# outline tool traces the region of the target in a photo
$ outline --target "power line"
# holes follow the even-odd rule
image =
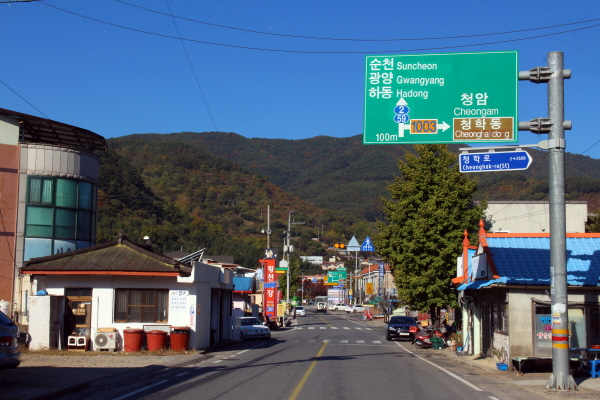
[[[307,54],[375,54],[398,53],[424,51],[442,50],[447,49],[471,47],[488,45],[521,41],[553,36],[594,28],[600,26],[599,24],[563,31],[528,37],[490,42],[471,44],[412,49],[386,50],[354,51],[310,51],[253,47],[221,43],[185,38],[180,38],[168,35],[137,29],[116,24],[80,14],[46,3],[39,3],[65,12],[83,18],[104,24],[140,33],[161,37],[188,41],[192,42],[232,48],[261,51]]]
[[[235,27],[206,22],[185,17],[171,15],[166,13],[126,2],[122,0],[114,0],[127,5],[145,10],[154,13],[165,15],[184,20],[215,27],[265,35],[286,37],[319,40],[344,41],[369,42],[406,41],[438,40],[451,39],[467,38],[499,35],[517,33],[529,31],[548,29],[564,26],[574,25],[591,22],[599,21],[600,18],[569,23],[533,28],[510,31],[490,33],[467,35],[443,37],[421,38],[406,38],[384,39],[367,39],[345,38],[320,37],[312,36],[285,34],[260,31]]]
[[[47,116],[41,111],[27,100],[18,93],[4,82],[0,78],[0,83],[2,83],[4,85],[15,94],[32,107],[45,117],[47,119],[51,119]]]
[[[195,78],[196,82],[201,94],[208,112],[216,132],[219,131],[217,127],[205,96],[200,84],[196,73],[188,53],[184,43],[181,39],[181,35],[175,20],[172,15],[171,10],[169,4],[167,0],[165,0],[173,21],[173,23],[176,29],[189,64]]]

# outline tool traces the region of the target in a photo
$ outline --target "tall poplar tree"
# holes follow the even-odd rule
[[[421,311],[429,311],[432,319],[437,322],[440,309],[448,306],[457,307],[456,290],[450,287],[450,280],[456,275],[456,257],[460,255],[464,230],[473,231],[477,229],[479,220],[483,219],[487,202],[474,203],[472,196],[476,188],[476,181],[459,171],[455,154],[448,150],[447,145],[435,144],[414,145],[417,154],[406,153],[406,162],[399,161],[400,174],[388,188],[393,199],[382,199],[387,222],[380,223],[380,233],[376,235],[374,243],[380,256],[391,263],[391,268],[398,291],[398,297],[412,307]]]

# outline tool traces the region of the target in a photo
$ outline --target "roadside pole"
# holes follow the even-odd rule
[[[564,161],[565,155],[564,124],[564,77],[570,77],[570,71],[563,70],[563,52],[550,52],[548,56],[548,64],[552,75],[548,83],[548,99],[549,117],[552,123],[548,138],[549,144],[549,184],[550,206],[550,250],[552,325],[552,356],[553,372],[546,385],[547,389],[565,390],[576,389],[576,384],[569,372],[569,335],[566,254],[566,221],[565,198],[565,174]]]
[[[549,67],[542,67],[534,68],[528,71],[519,72],[519,79],[548,84],[548,118],[539,118],[526,122],[519,122],[519,130],[529,130],[535,133],[548,133],[547,148],[549,152],[550,258],[550,288],[552,323],[552,361],[553,371],[546,384],[546,388],[560,391],[577,390],[577,385],[570,374],[569,367],[569,335],[566,248],[565,170],[564,165],[566,142],[564,138],[564,129],[571,129],[571,121],[564,121],[564,79],[570,78],[572,71],[563,69],[564,63],[564,54],[560,52],[549,52],[547,58]]]

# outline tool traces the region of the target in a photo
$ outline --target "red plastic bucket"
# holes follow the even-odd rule
[[[189,340],[190,332],[190,327],[173,327],[170,334],[170,338],[171,350],[178,351],[184,351],[188,349]]]
[[[146,335],[148,351],[155,351],[160,350],[166,347],[166,340],[167,332],[160,330],[147,331]]]
[[[143,337],[144,329],[126,329],[123,331],[124,335],[124,348],[125,352],[137,352],[141,350],[141,346]]]

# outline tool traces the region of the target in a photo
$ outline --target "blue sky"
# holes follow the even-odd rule
[[[573,130],[566,131],[567,151],[600,159],[598,126],[600,82],[597,70],[600,63],[600,0],[566,2],[553,0],[499,1],[361,1],[123,0],[46,0],[42,2],[0,2],[0,24],[2,59],[0,66],[0,107],[44,117],[85,128],[109,138],[136,133],[157,133],[219,131],[237,133],[246,137],[301,139],[320,135],[347,137],[363,133],[364,61],[366,55],[519,50],[519,71],[547,65],[547,52],[564,51],[565,67],[572,70],[572,78],[565,81],[565,118],[573,121]],[[519,121],[547,116],[547,85],[519,82]],[[547,137],[520,131],[520,144],[536,143]],[[327,40],[314,38],[355,39],[351,40]]]

